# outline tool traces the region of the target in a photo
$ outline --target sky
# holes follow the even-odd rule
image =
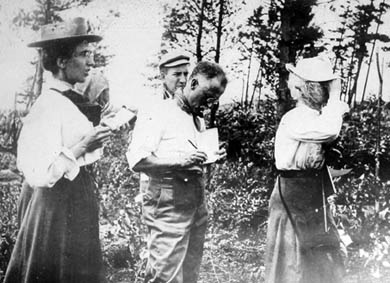
[[[385,79],[390,77],[390,52],[384,52],[380,50],[384,45],[383,43],[377,42],[376,43],[368,78],[365,95],[366,98],[371,95],[376,95],[379,90],[379,82],[375,54],[378,51],[380,64],[383,64],[383,76],[384,80],[383,85],[383,100],[390,101],[390,81]],[[333,30],[338,27],[340,20],[336,13],[330,11],[327,4],[323,5],[320,5],[316,8],[314,8],[313,12],[315,16],[314,21],[324,32],[324,40],[326,41],[332,34],[331,30]],[[357,96],[359,102],[363,91],[366,76],[368,71],[368,58],[362,66],[360,78],[358,82],[357,91]],[[379,28],[378,32],[390,36],[390,10],[382,16],[383,23]],[[356,0],[357,3],[362,4],[368,4],[371,0]],[[335,0],[334,3],[336,6],[344,3],[344,0]],[[374,33],[376,28],[376,25],[370,28],[370,32]],[[330,0],[318,0],[318,2],[326,3]],[[371,54],[372,45],[368,45],[368,49]],[[376,4],[384,0],[374,0]]]
[[[104,38],[102,42],[114,56],[105,70],[107,76],[110,82],[110,91],[112,99],[115,104],[142,104],[142,99],[146,94],[151,92],[150,88],[145,87],[146,79],[146,74],[150,74],[151,70],[147,65],[158,60],[157,55],[161,44],[163,4],[173,5],[174,0],[131,0],[131,6],[128,0],[94,0],[85,8],[76,8],[61,15],[65,18],[81,15],[92,22],[104,21],[104,25],[99,32]],[[21,9],[30,10],[34,4],[35,0],[0,0],[0,67],[2,71],[0,82],[2,89],[0,96],[0,108],[8,108],[13,106],[15,91],[23,89],[23,83],[29,75],[34,74],[34,66],[30,63],[36,57],[36,50],[26,47],[27,43],[38,39],[37,33],[27,29],[19,30],[12,27],[12,19],[16,12]],[[315,11],[315,22],[324,28],[325,32],[338,24],[338,18],[324,5],[320,5]],[[238,99],[242,91],[243,81],[228,72],[229,84],[221,100],[222,104],[227,103],[234,99]],[[244,23],[246,19],[259,4],[259,0],[246,0],[247,6],[236,16],[236,20]],[[376,66],[372,65],[373,72],[370,76],[369,91],[376,93],[377,89]],[[221,60],[222,65],[228,67],[228,64],[234,60],[238,60],[238,54],[225,52]],[[110,11],[113,7],[120,12],[120,17],[110,17]],[[385,83],[384,94],[390,99],[389,87]],[[389,30],[389,25],[385,24],[381,31]],[[388,77],[390,71],[386,67],[384,75]],[[385,62],[386,66],[390,60],[386,56]]]
[[[103,37],[101,44],[106,46],[110,53],[115,55],[104,71],[110,82],[110,91],[113,102],[117,104],[143,104],[142,97],[151,90],[145,87],[147,74],[151,72],[147,65],[158,60],[157,56],[161,43],[161,35],[163,30],[161,22],[164,4],[172,5],[176,2],[172,0],[132,0],[130,6],[126,0],[94,0],[85,8],[78,8],[62,14],[63,18],[70,18],[80,14],[92,22],[98,22],[104,17],[105,25],[100,32]],[[25,46],[30,42],[38,38],[38,34],[28,30],[21,33],[11,27],[12,18],[19,9],[30,10],[33,6],[35,0],[0,0],[1,9],[0,14],[0,68],[7,71],[0,79],[3,90],[0,95],[1,99],[0,108],[8,108],[13,106],[15,90],[22,89],[23,83],[28,76],[34,73],[34,67],[29,63],[36,57],[36,51]],[[235,93],[241,93],[242,82],[232,79],[221,102],[230,102]],[[247,5],[236,17],[244,21],[258,5],[257,0],[247,0]],[[107,19],[110,8],[115,6],[115,10],[120,11],[121,16]],[[225,57],[225,61],[229,63],[230,59]]]

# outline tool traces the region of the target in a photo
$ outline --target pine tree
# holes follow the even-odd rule
[[[59,13],[70,8],[76,5],[84,5],[88,4],[91,0],[35,0],[36,4],[36,8],[32,11],[25,11],[23,8],[14,19],[14,24],[20,27],[31,27],[32,29],[37,31],[40,27],[40,26],[61,21],[63,21]],[[39,57],[34,63],[36,66],[36,71],[32,81],[31,91],[27,94],[28,99],[26,108],[29,109],[37,97],[41,94],[43,81],[43,67],[40,58],[41,54],[39,50]]]
[[[164,18],[164,32],[162,38],[162,52],[167,51],[163,49],[181,48],[186,50],[191,53],[196,57],[198,62],[205,58],[218,62],[220,61],[224,43],[232,42],[226,38],[231,37],[232,25],[235,25],[229,19],[239,8],[238,4],[231,0],[221,0],[217,1],[205,0],[184,0],[178,1],[174,7],[166,5],[165,8],[167,14]]]
[[[343,5],[340,6],[341,10],[340,16],[341,20],[341,25],[336,31],[340,36],[333,40],[339,43],[333,49],[336,55],[336,65],[345,81],[343,89],[343,94],[350,106],[356,100],[357,88],[357,84],[361,75],[361,69],[365,60],[369,55],[368,46],[376,41],[389,42],[390,38],[385,34],[371,31],[373,27],[376,23],[378,28],[381,23],[381,15],[390,7],[383,0],[379,4],[371,0],[369,4],[360,4],[356,1],[348,1]],[[362,100],[364,99],[364,95],[362,95]]]
[[[312,25],[312,20],[314,16],[312,12],[312,7],[316,4],[316,0],[271,0],[268,8],[260,5],[254,12],[247,22],[252,31],[240,34],[246,40],[242,40],[249,50],[249,46],[253,46],[253,50],[256,54],[258,60],[260,60],[261,68],[267,83],[276,88],[276,92],[278,99],[278,116],[281,117],[291,106],[292,102],[287,85],[288,73],[285,68],[285,63],[294,63],[298,56],[302,56],[304,51],[308,46],[311,51],[315,50],[314,45],[317,40],[321,38],[323,34],[319,27]],[[265,16],[263,11],[268,11]],[[311,56],[316,55],[311,52]]]

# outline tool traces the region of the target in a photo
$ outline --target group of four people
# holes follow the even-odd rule
[[[87,27],[83,17],[69,21],[43,26],[40,40],[29,45],[41,49],[43,65],[53,76],[25,119],[18,143],[18,167],[24,175],[26,187],[32,188],[22,202],[24,211],[20,215],[20,228],[5,278],[5,283],[60,282],[105,282],[99,239],[98,204],[95,193],[96,188],[91,175],[90,165],[99,159],[101,146],[111,137],[111,129],[96,117],[96,108],[85,107],[88,101],[73,86],[85,81],[94,64],[89,43],[99,41],[101,37],[87,33]],[[197,148],[197,141],[201,132],[206,130],[202,112],[216,103],[228,84],[225,73],[219,65],[209,62],[199,62],[189,74],[189,56],[174,53],[161,58],[160,69],[165,84],[159,98],[145,111],[140,111],[127,154],[130,169],[145,174],[141,177],[142,209],[144,221],[148,229],[148,259],[145,282],[193,283],[197,281],[203,252],[207,222],[204,175],[206,154]],[[317,57],[303,60],[295,67],[288,66],[290,73],[289,86],[292,95],[298,102],[297,107],[282,118],[275,140],[275,160],[280,173],[270,201],[270,216],[266,254],[267,282],[340,282],[343,271],[338,237],[331,214],[326,209],[329,229],[323,230],[323,218],[319,210],[322,206],[321,195],[326,181],[322,144],[336,138],[341,127],[343,113],[348,110],[346,105],[338,100],[339,86],[328,62]],[[216,153],[220,159],[225,158],[226,152],[222,149]],[[309,71],[318,66],[318,77]]]

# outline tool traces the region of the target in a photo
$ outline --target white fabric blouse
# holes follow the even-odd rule
[[[131,170],[141,160],[151,155],[154,155],[161,158],[176,158],[195,150],[189,141],[190,139],[196,146],[199,131],[196,128],[192,115],[185,112],[178,105],[176,99],[171,99],[162,101],[156,100],[154,105],[148,109],[144,113],[140,112],[132,136],[132,140],[126,154]],[[205,130],[204,120],[200,119],[202,123],[200,131]]]
[[[57,181],[63,177],[72,180],[79,174],[80,167],[91,163],[100,158],[100,150],[85,154],[76,160],[70,148],[82,139],[85,134],[93,129],[93,125],[78,109],[71,100],[59,93],[71,89],[72,85],[54,78],[52,78],[45,85],[41,95],[38,98],[32,107],[29,113],[23,120],[23,125],[18,142],[18,151],[17,162],[19,170],[23,173],[28,184],[33,187],[53,187]]]
[[[319,169],[323,166],[324,160],[323,152],[321,144],[335,140],[339,134],[342,124],[342,115],[349,110],[348,104],[334,98],[330,98],[327,105],[323,108],[321,113],[303,104],[299,105],[285,114],[281,120],[275,138],[275,158],[277,170],[296,170]]]

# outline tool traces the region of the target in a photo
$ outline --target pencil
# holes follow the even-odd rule
[[[196,149],[198,149],[196,145],[190,140],[188,138],[188,142]]]

